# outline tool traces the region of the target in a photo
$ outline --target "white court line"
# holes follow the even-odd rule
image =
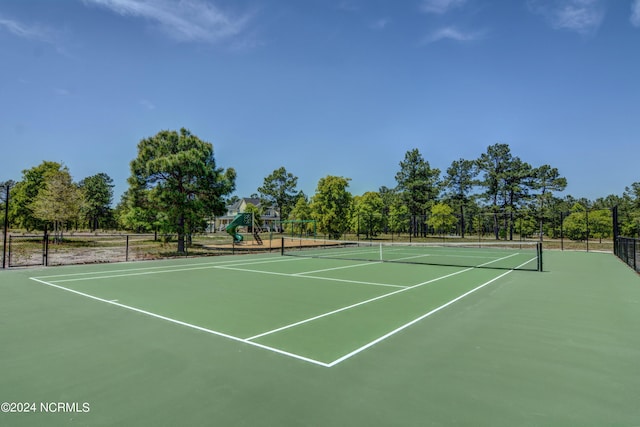
[[[247,338],[247,340],[252,340],[300,325],[347,310],[382,299],[431,283],[450,277],[454,276],[473,269],[474,268],[466,268],[468,269],[462,270],[432,279],[409,287],[405,287],[396,291],[385,294],[363,301],[347,306],[316,316],[306,319],[275,329]]]
[[[440,306],[417,318],[372,341],[349,353],[339,358],[328,364],[328,367],[332,367],[348,359],[373,346],[379,343],[401,331],[430,316],[475,292],[485,287],[508,274],[512,273],[515,269],[506,272],[476,287]],[[516,269],[521,267],[536,259],[534,258],[516,267]]]
[[[236,259],[232,260],[217,261],[202,263],[196,263],[189,265],[182,265],[178,264],[172,265],[167,265],[148,267],[143,267],[127,269],[108,270],[72,273],[42,276],[36,276],[40,279],[47,279],[61,277],[67,277],[89,275],[93,275],[117,273],[121,273],[142,271],[151,270],[168,269],[182,267],[186,268],[191,267],[197,267],[213,265],[238,263],[240,261]]]
[[[252,340],[298,326],[312,321],[348,310],[366,304],[373,302],[407,291],[447,278],[475,269],[475,267],[471,267],[458,271],[423,282],[392,292],[385,294],[347,306],[325,313],[293,323],[247,338],[247,340]],[[514,256],[514,253],[499,260],[490,261],[490,263],[496,262]]]
[[[444,256],[450,259],[453,258],[459,258],[482,259],[493,259],[495,255],[489,254],[483,255],[460,255],[459,253],[455,254],[432,253],[428,254],[417,255],[412,257],[402,258],[398,259],[418,258],[416,257],[427,256],[440,257]],[[396,254],[403,254],[400,252],[393,252]],[[514,255],[521,255],[521,253],[514,253]],[[505,253],[503,252],[496,255],[502,255]]]
[[[321,280],[357,284],[363,284],[368,285],[389,287],[400,288],[406,288],[406,286],[391,284],[372,282],[351,280],[335,278],[316,276],[302,275],[299,273],[287,273],[273,272],[261,270],[244,269],[236,268],[232,266],[216,266],[216,268],[221,269],[230,270],[253,273],[279,276]]]
[[[392,259],[391,261],[396,261],[407,260],[411,259],[427,257],[432,256],[431,254],[423,254],[419,255],[416,255]]]
[[[292,250],[285,251],[285,255],[289,256],[298,257],[330,259],[338,259],[349,260],[348,256],[352,255],[367,254],[372,254],[379,255],[379,246],[363,247],[363,250],[359,250],[357,251],[353,250],[339,251],[335,248],[328,248],[329,252],[325,249],[319,249],[314,252],[314,249],[303,249],[302,251]],[[298,252],[302,253],[304,255],[297,255]],[[339,258],[343,256],[346,258]]]
[[[381,263],[381,261],[375,261],[373,262],[367,262],[360,264],[351,265],[336,267],[317,270],[302,272],[297,273],[293,273],[293,275],[303,275],[316,273],[336,270],[343,269],[359,267],[366,266],[376,265]]]
[[[197,264],[190,266],[175,266],[155,267],[126,270],[115,270],[107,272],[77,273],[65,275],[47,276],[35,277],[40,279],[49,278],[79,276],[83,275],[86,277],[76,277],[68,279],[52,280],[52,282],[60,283],[67,282],[95,280],[122,277],[129,277],[156,274],[201,270],[208,269],[221,268],[222,264],[241,265],[250,265],[291,261],[299,261],[299,258],[293,258],[285,259],[277,258],[279,259],[264,261],[259,261],[251,263],[244,262],[238,263],[238,260],[217,262],[202,264]],[[122,272],[122,274],[109,274],[102,276],[86,276],[92,274],[97,274],[114,273],[118,273]],[[152,272],[147,270],[153,269]]]
[[[477,287],[408,323],[361,347],[329,363],[323,362],[310,358],[251,341],[260,337],[314,320],[367,303],[421,286],[474,269],[476,267],[472,267],[408,287],[359,303],[292,324],[245,339],[209,329],[171,318],[120,303],[115,300],[108,300],[48,282],[35,277],[30,277],[30,279],[42,284],[82,296],[91,299],[113,305],[142,314],[201,331],[267,350],[275,353],[324,367],[332,367],[350,358],[384,340],[461,299],[514,271],[510,270]],[[498,258],[482,265],[486,265],[502,260]],[[535,260],[535,258],[522,264],[518,268]],[[233,268],[218,265],[214,268]],[[261,273],[270,273],[262,271],[253,271]],[[512,254],[501,259],[509,258]],[[312,276],[298,276],[312,278]],[[323,278],[329,280],[336,280],[334,279]]]
[[[329,367],[326,363],[282,350],[246,340],[238,337],[209,329],[171,318],[117,302],[117,300],[108,300],[78,291],[51,283],[31,276],[30,279],[39,283],[82,296],[91,299],[116,306],[145,315],[204,332],[267,350],[289,357],[325,367]]]

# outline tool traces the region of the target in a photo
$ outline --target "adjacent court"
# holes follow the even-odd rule
[[[435,260],[434,248],[346,244],[301,248],[290,256],[278,254],[227,256],[162,261],[17,270],[0,273],[1,401],[78,402],[68,407],[90,410],[0,414],[2,425],[114,425],[544,425],[632,425],[640,422],[640,370],[636,367],[640,354],[640,277],[609,253],[545,252],[543,272],[538,247],[483,248],[481,252],[455,249],[447,259],[468,258],[463,262]],[[423,257],[438,265],[417,263]]]

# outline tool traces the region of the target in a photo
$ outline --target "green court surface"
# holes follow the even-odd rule
[[[0,426],[56,425],[255,426],[640,426],[640,277],[611,254],[546,251],[543,272],[292,257],[268,254],[1,271],[0,285]]]

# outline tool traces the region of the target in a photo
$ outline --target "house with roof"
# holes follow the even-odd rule
[[[278,210],[273,206],[267,206],[262,204],[260,198],[247,198],[245,197],[238,200],[231,204],[227,205],[227,210],[224,216],[215,217],[209,231],[213,232],[220,231],[225,231],[225,229],[233,220],[237,214],[245,213],[248,205],[253,205],[261,210],[259,227],[265,231],[278,231],[281,227],[280,223],[281,219]]]

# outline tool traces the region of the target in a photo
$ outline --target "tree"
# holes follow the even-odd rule
[[[288,220],[310,220],[312,216],[311,211],[307,197],[302,194],[297,199],[295,205],[288,215]]]
[[[453,162],[446,172],[447,174],[444,180],[446,194],[450,200],[459,206],[460,218],[460,225],[461,237],[465,238],[465,215],[464,211],[470,199],[470,194],[475,184],[475,178],[478,172],[475,161],[461,159]]]
[[[358,234],[363,233],[369,238],[375,236],[382,230],[383,220],[382,210],[383,204],[383,200],[379,193],[375,192],[367,192],[360,196],[355,196],[353,199],[352,222],[352,227]]]
[[[477,161],[478,168],[483,174],[483,179],[479,183],[485,190],[481,197],[489,203],[494,218],[494,234],[496,239],[500,238],[498,214],[503,214],[505,238],[508,227],[509,239],[513,239],[513,215],[521,205],[529,199],[529,191],[533,186],[533,169],[530,164],[524,162],[518,157],[513,157],[508,144],[498,143],[488,147],[487,152],[482,154]]]
[[[529,237],[533,236],[536,232],[536,225],[537,225],[535,217],[530,215],[518,215],[515,221],[514,225],[522,239],[524,237]]]
[[[486,153],[481,154],[477,162],[478,168],[483,174],[483,178],[479,183],[485,190],[481,196],[484,200],[488,202],[493,213],[494,223],[494,234],[496,239],[499,239],[499,232],[498,215],[501,195],[504,196],[504,191],[503,178],[512,160],[512,156],[508,145],[499,143],[488,147]]]
[[[505,197],[505,205],[510,212],[514,212],[531,198],[529,192],[534,186],[534,168],[528,163],[523,161],[518,157],[514,157],[509,165],[504,177]]]
[[[44,227],[44,222],[35,216],[32,209],[32,203],[51,175],[68,169],[58,162],[44,161],[39,165],[32,168],[22,171],[23,177],[10,191],[11,204],[9,214],[12,219],[13,224],[19,227],[27,229],[28,231]]]
[[[4,182],[0,182],[0,212],[2,216],[3,220],[3,227],[4,225],[4,221],[5,215],[7,218],[7,223],[9,223],[8,211],[7,200],[7,190],[10,192],[15,185],[15,181],[9,180]]]
[[[312,220],[312,211],[306,196],[302,193],[300,193],[295,204],[295,205],[288,215],[288,219],[294,221],[296,220],[301,221],[307,221]],[[304,232],[310,233],[315,231],[314,227],[312,223],[299,223],[297,228],[291,223],[291,234],[297,233],[302,234]],[[287,231],[283,229],[283,233]]]
[[[389,213],[388,224],[389,228],[392,232],[399,233],[408,231],[410,226],[410,215],[407,206],[399,201],[394,203],[390,206]]]
[[[482,154],[477,161],[477,164],[480,172],[483,173],[483,178],[479,183],[485,190],[482,195],[485,200],[489,202],[492,206],[497,207],[499,203],[499,197],[501,193],[501,181],[504,174],[508,167],[509,162],[513,159],[508,145],[499,143],[488,147],[486,152]]]
[[[334,176],[329,175],[319,180],[315,194],[312,198],[311,207],[313,217],[316,221],[320,232],[328,234],[331,238],[338,239],[347,230],[349,222],[349,213],[351,204],[352,196],[347,190],[350,180],[349,178]]]
[[[122,196],[120,201],[115,210],[116,218],[119,226],[125,229],[137,232],[147,232],[162,229],[162,215],[155,210],[150,200],[150,189],[135,189],[129,188]]]
[[[534,187],[533,168],[529,163],[523,161],[518,157],[514,157],[504,177],[505,195],[505,203],[504,210],[506,215],[504,216],[505,226],[505,231],[508,225],[509,236],[509,240],[513,240],[514,216],[527,202],[531,200],[530,190]]]
[[[588,212],[588,224],[590,235],[599,239],[600,243],[602,243],[602,239],[611,237],[613,231],[612,226],[612,212],[608,209],[600,209]]]
[[[548,218],[548,207],[554,191],[561,192],[566,188],[567,184],[566,178],[560,176],[558,169],[547,165],[543,165],[534,170],[535,188],[540,192],[537,196],[538,201],[539,233],[540,240],[543,240],[544,230],[544,222],[545,218]]]
[[[588,228],[587,223],[587,210],[583,204],[575,203],[571,209],[571,214],[564,219],[563,225],[566,236],[570,239],[575,240],[584,240],[588,237],[587,232]]]
[[[414,216],[426,216],[427,211],[434,202],[440,191],[440,170],[435,168],[431,168],[428,162],[424,160],[418,149],[414,149],[406,152],[404,160],[400,162],[400,170],[396,175],[397,189],[401,194],[408,208],[410,214]],[[419,230],[414,226],[414,235],[418,235]],[[425,223],[416,221],[416,225],[421,227]],[[426,229],[422,228],[422,234],[426,236]]]
[[[640,182],[633,182],[630,187],[625,187],[625,191],[624,194],[628,196],[632,201],[633,207],[636,209],[640,209]]]
[[[162,131],[152,137],[141,140],[138,146],[138,155],[131,163],[131,175],[129,179],[131,207],[146,211],[152,210],[157,219],[161,214],[165,219],[163,223],[168,231],[178,233],[178,253],[185,252],[185,235],[202,228],[207,218],[213,215],[222,215],[225,211],[224,197],[235,189],[235,170],[231,168],[225,170],[216,167],[212,144],[201,140],[183,127],[179,132],[173,131]]]
[[[111,216],[111,204],[113,200],[113,180],[105,173],[98,173],[98,174],[85,178],[79,182],[79,187],[82,192],[84,201],[82,208],[83,215],[89,223],[92,231],[94,231],[99,227],[101,219],[104,223],[109,220]]]
[[[53,229],[56,241],[60,240],[66,221],[78,220],[82,204],[82,195],[78,187],[73,183],[70,173],[65,169],[50,174],[45,184],[40,190],[30,206],[33,216],[38,219],[53,224]]]
[[[382,222],[383,232],[387,233],[389,230],[389,219],[391,206],[399,199],[398,193],[393,189],[389,188],[385,186],[381,186],[378,191],[382,201]]]
[[[625,236],[634,237],[640,237],[640,182],[633,182],[630,187],[626,187],[620,202],[619,216],[621,233]]]
[[[259,187],[258,191],[261,195],[263,199],[273,204],[279,208],[280,218],[286,218],[296,200],[297,196],[296,187],[298,178],[292,174],[287,172],[284,167],[280,167],[272,172],[270,175],[264,178],[263,186]]]
[[[456,218],[453,214],[453,209],[448,205],[444,203],[438,203],[431,207],[431,214],[427,222],[427,224],[433,228],[437,232],[443,235],[453,227],[456,222]]]

